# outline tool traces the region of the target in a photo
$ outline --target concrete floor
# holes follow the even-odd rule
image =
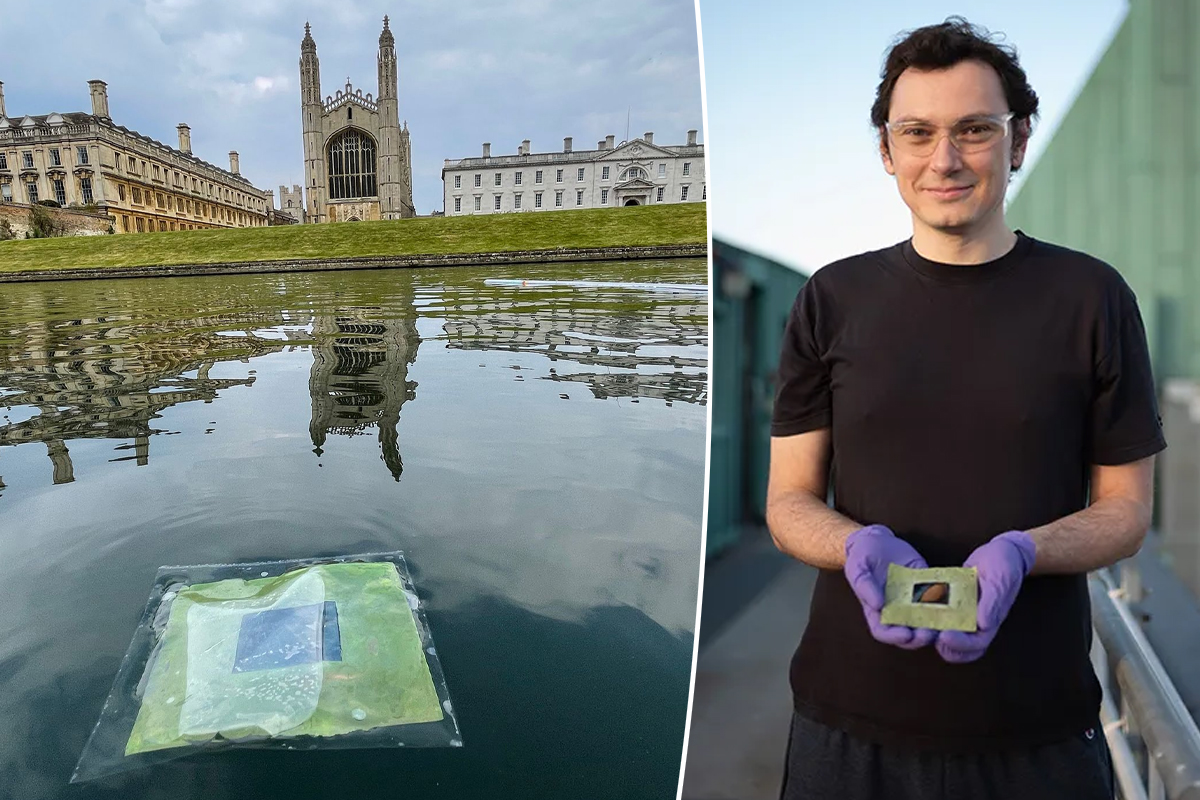
[[[771,800],[778,799],[792,706],[788,677],[788,664],[805,626],[816,570],[779,554],[763,534],[754,534],[733,553],[707,567],[701,627],[701,648],[698,661],[683,796],[684,800]],[[734,595],[741,599],[740,608],[713,617],[723,623],[713,635],[704,631],[714,602],[709,600],[711,590],[713,598]],[[762,578],[756,592],[747,592],[747,581]]]

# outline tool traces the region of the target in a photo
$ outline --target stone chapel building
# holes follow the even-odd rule
[[[353,88],[348,78],[344,89],[322,99],[316,45],[307,22],[301,47],[300,76],[307,223],[314,223],[414,217],[410,142],[406,122],[402,128],[398,113],[396,56],[393,36],[385,15],[379,40],[377,97]]]

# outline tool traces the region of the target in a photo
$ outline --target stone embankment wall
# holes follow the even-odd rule
[[[502,265],[687,258],[707,256],[707,244],[574,249],[562,248],[548,250],[428,255],[361,257],[342,259],[307,259],[118,267],[93,267],[0,273],[0,283],[73,279],[100,279],[130,277],[165,277],[172,276],[395,268],[420,268],[462,266],[497,266]]]
[[[65,236],[105,235],[109,233],[114,220],[107,214],[64,208],[42,207],[54,222],[57,229]],[[0,220],[7,220],[15,238],[24,240],[31,227],[31,205],[20,203],[0,203]]]

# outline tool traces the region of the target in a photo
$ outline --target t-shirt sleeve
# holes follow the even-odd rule
[[[818,347],[816,334],[817,316],[817,293],[811,277],[801,289],[791,311],[782,341],[770,435],[780,437],[796,435],[829,426],[831,422],[831,396],[829,372]]]
[[[1166,448],[1143,321],[1134,295],[1127,285],[1122,285],[1115,313],[1110,318],[1110,334],[1105,336],[1106,350],[1095,369],[1094,380],[1095,388],[1091,410],[1091,462],[1100,465],[1118,465],[1138,460],[1159,452]]]

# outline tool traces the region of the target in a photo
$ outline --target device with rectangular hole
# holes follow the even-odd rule
[[[938,568],[912,569],[893,564],[889,566],[885,595],[885,605],[881,612],[882,624],[941,630],[975,631],[977,626],[977,574],[974,568]]]

